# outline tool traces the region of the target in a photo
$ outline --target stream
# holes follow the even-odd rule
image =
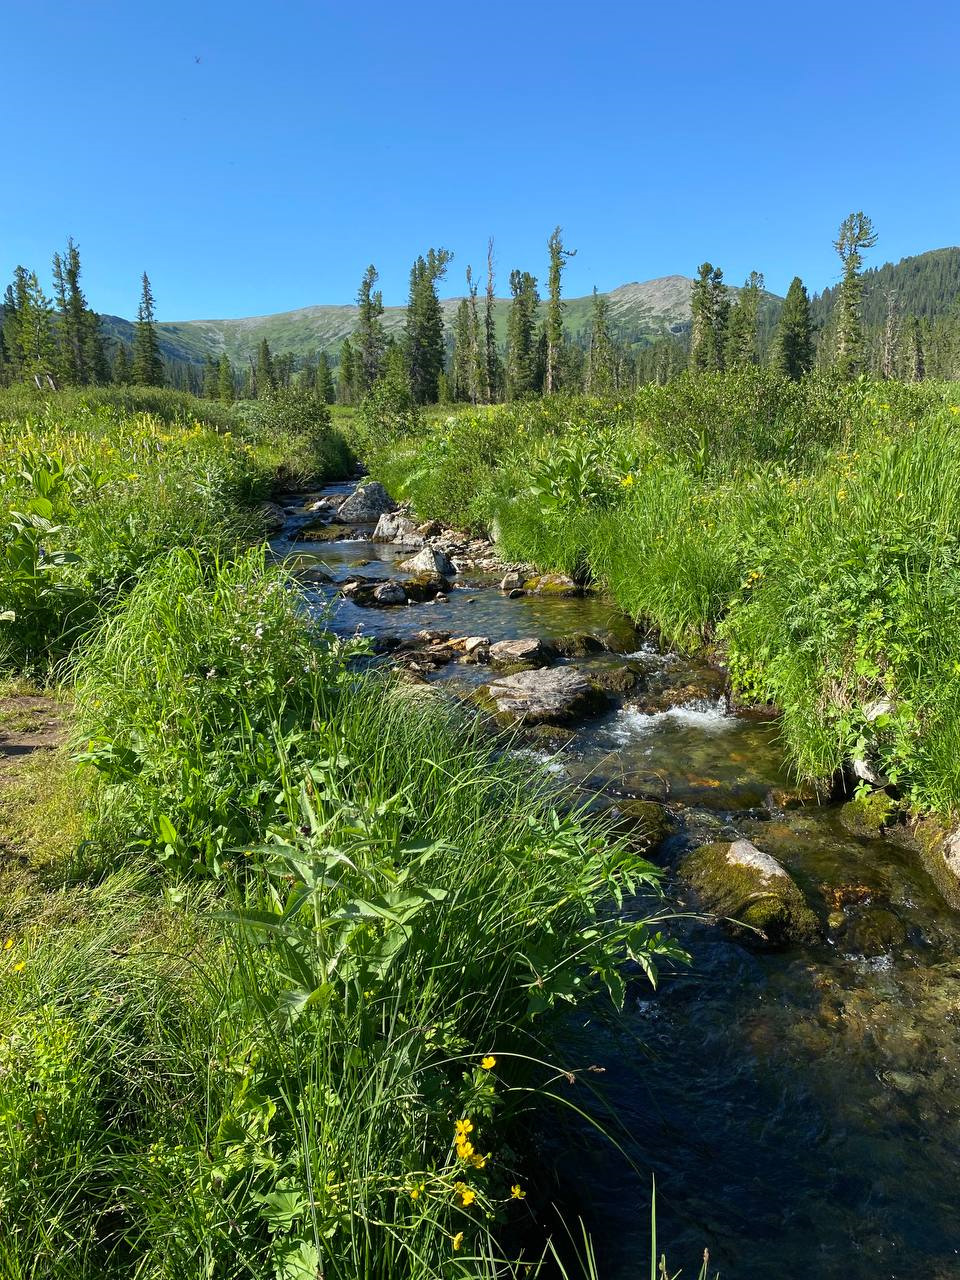
[[[695,1278],[705,1245],[724,1280],[954,1280],[960,1275],[957,1175],[960,1153],[960,917],[943,900],[913,850],[890,839],[861,839],[846,832],[833,805],[779,808],[775,798],[791,785],[774,721],[727,713],[716,675],[695,662],[653,650],[604,598],[509,597],[497,588],[500,574],[464,573],[443,602],[372,609],[338,598],[338,583],[359,572],[369,579],[403,579],[396,566],[410,550],[370,541],[371,525],[358,525],[345,540],[298,541],[302,527],[318,517],[305,498],[286,502],[287,523],[272,543],[275,554],[302,572],[311,602],[340,633],[407,638],[424,629],[501,639],[611,633],[624,653],[568,660],[580,667],[629,664],[643,675],[646,705],[630,707],[631,694],[616,698],[608,712],[583,722],[561,751],[529,748],[551,770],[603,797],[648,797],[665,801],[673,818],[671,833],[652,858],[669,869],[681,850],[706,841],[747,837],[789,869],[821,921],[824,939],[814,945],[764,952],[735,941],[720,925],[686,916],[671,927],[694,961],[689,971],[666,975],[658,991],[634,983],[621,1019],[577,1030],[572,1043],[603,1067],[602,1087],[636,1171],[587,1128],[571,1125],[543,1155],[556,1164],[566,1199],[585,1219],[594,1237],[602,1280],[635,1280],[648,1267],[650,1174],[656,1174],[658,1234],[673,1269]],[[451,662],[426,676],[456,689],[490,681],[490,667]],[[668,880],[668,896],[679,912],[687,907],[682,887]],[[321,494],[334,500],[353,491],[353,483],[329,486]]]

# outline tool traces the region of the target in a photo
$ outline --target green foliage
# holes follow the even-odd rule
[[[133,353],[131,374],[133,382],[140,385],[162,387],[164,383],[164,368],[157,335],[154,314],[154,298],[148,275],[144,272],[142,278],[142,288],[133,343]]]

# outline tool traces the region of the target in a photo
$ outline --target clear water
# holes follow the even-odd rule
[[[705,1245],[725,1280],[945,1280],[960,1277],[960,1227],[957,1204],[960,1128],[960,919],[940,897],[912,850],[889,841],[859,840],[843,831],[831,806],[772,814],[763,803],[770,788],[789,784],[775,723],[729,716],[713,695],[671,707],[671,690],[687,689],[704,674],[677,659],[655,653],[639,647],[631,657],[662,702],[653,714],[629,703],[581,727],[571,745],[555,755],[531,753],[575,784],[611,797],[648,796],[663,799],[676,817],[676,831],[659,855],[668,867],[679,849],[696,840],[746,836],[786,864],[825,923],[823,943],[762,955],[732,942],[718,927],[686,918],[675,924],[694,961],[690,973],[667,975],[656,994],[638,981],[622,1017],[572,1028],[562,1053],[571,1066],[602,1065],[603,1106],[584,1090],[572,1100],[602,1115],[608,1105],[617,1117],[617,1134],[637,1169],[584,1126],[566,1121],[544,1140],[543,1159],[557,1170],[559,1188],[572,1211],[582,1212],[594,1235],[603,1280],[631,1280],[643,1273],[648,1252],[650,1173],[656,1173],[660,1243],[685,1276],[696,1275]],[[481,580],[451,593],[450,602],[372,611],[342,602],[330,621],[338,631],[408,635],[425,627],[497,639],[615,629],[627,641],[632,629],[602,600],[510,600]],[[280,539],[275,551],[325,566],[337,581],[355,572],[393,577],[398,551],[362,540],[316,545]],[[435,676],[452,684],[486,679],[486,669],[452,665]],[[336,588],[318,586],[311,599],[328,610]],[[670,886],[671,901],[683,911],[682,889]]]

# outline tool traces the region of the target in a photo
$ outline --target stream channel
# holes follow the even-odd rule
[[[692,956],[691,970],[665,976],[657,993],[635,982],[618,1025],[591,1028],[590,1060],[603,1065],[603,1092],[623,1128],[617,1134],[641,1174],[587,1129],[564,1136],[576,1147],[549,1152],[568,1195],[593,1232],[603,1280],[635,1280],[648,1266],[650,1174],[656,1174],[658,1234],[673,1269],[696,1277],[704,1245],[724,1280],[956,1280],[960,1275],[957,1175],[960,1162],[960,916],[944,902],[914,851],[889,839],[861,839],[844,830],[834,804],[779,808],[775,799],[792,786],[774,721],[727,713],[716,674],[683,657],[655,652],[604,598],[509,597],[497,587],[501,574],[466,573],[455,579],[446,601],[386,608],[361,607],[339,597],[338,584],[353,575],[397,581],[409,549],[370,541],[372,524],[355,525],[342,540],[300,541],[301,529],[318,517],[307,498],[288,497],[285,525],[272,542],[274,553],[302,573],[309,600],[338,633],[408,638],[425,629],[498,639],[610,633],[624,652],[567,661],[581,667],[628,663],[642,674],[644,701],[629,693],[613,699],[609,711],[576,725],[575,737],[558,752],[532,749],[546,767],[607,796],[661,798],[672,816],[671,832],[651,858],[670,869],[681,851],[701,842],[745,837],[784,863],[822,923],[821,942],[769,952],[735,942],[721,925],[687,916],[670,927]],[[427,675],[455,690],[490,682],[490,667],[452,662]],[[321,491],[335,502],[355,487],[344,483]],[[683,912],[684,894],[668,877],[668,897]]]

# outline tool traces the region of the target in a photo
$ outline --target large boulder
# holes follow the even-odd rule
[[[425,545],[416,555],[403,562],[399,566],[401,570],[415,574],[439,575],[445,578],[450,578],[457,573],[456,567],[443,551],[435,547]]]
[[[819,934],[817,919],[794,880],[778,861],[744,838],[731,843],[711,843],[695,849],[683,858],[678,872],[694,889],[705,909],[751,930],[750,939],[774,945],[813,941]]]
[[[546,724],[563,725],[603,710],[608,700],[582,673],[569,666],[550,670],[529,670],[502,677],[487,686],[484,695],[493,706],[500,720],[505,724],[521,723],[525,725]]]
[[[387,582],[373,589],[372,596],[372,603],[381,607],[404,605],[407,601],[407,596],[405,590],[400,584],[393,582]]]
[[[424,540],[413,521],[401,513],[385,513],[380,516],[372,537],[372,541],[383,542],[398,542],[405,545],[415,547],[422,546]]]
[[[277,532],[283,528],[286,523],[286,514],[281,506],[277,502],[269,501],[262,504],[259,509],[264,529],[268,532]]]
[[[396,504],[379,482],[374,481],[360,486],[341,505],[338,514],[339,520],[360,523],[377,521],[381,515],[395,511]]]
[[[553,649],[536,637],[502,640],[490,646],[490,660],[492,665],[500,667],[515,667],[519,666],[540,667],[549,665],[555,656]]]

